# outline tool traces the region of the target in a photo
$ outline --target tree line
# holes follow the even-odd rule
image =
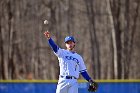
[[[79,54],[83,57],[88,71],[92,78],[97,79],[140,79],[140,70],[139,66],[140,58],[140,30],[140,0],[58,0],[0,0],[0,79],[6,80],[7,79],[57,79],[59,74],[59,68],[58,61],[56,57],[47,43],[47,39],[44,37],[43,32],[47,29],[49,30],[54,40],[61,48],[65,48],[64,39],[66,36],[71,35],[75,37],[76,41],[76,49]],[[47,28],[43,28],[43,22],[46,18],[49,22]]]

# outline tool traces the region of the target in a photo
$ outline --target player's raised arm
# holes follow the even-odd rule
[[[51,37],[50,33],[51,32],[47,31],[43,33],[45,34],[43,35],[45,35],[47,39],[50,39]]]
[[[45,36],[48,40],[48,42],[50,46],[56,54],[56,51],[57,53],[59,46],[58,48],[58,44],[57,46],[51,37],[50,33],[51,32],[47,31],[45,32],[44,33]]]

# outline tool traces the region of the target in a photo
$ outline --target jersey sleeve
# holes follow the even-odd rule
[[[63,49],[60,48],[59,47],[57,52],[54,52],[54,53],[57,57],[61,57],[62,55]]]
[[[59,47],[58,47],[57,43],[56,45],[52,38],[51,37],[48,41],[48,43],[54,52],[57,52]]]
[[[87,69],[85,65],[82,57],[81,57],[80,61],[79,72],[81,73],[86,71]]]
[[[63,49],[59,48],[57,44],[54,42],[52,38],[51,37],[48,41],[48,42],[50,46],[54,52],[54,54],[58,57],[60,57],[62,54]]]

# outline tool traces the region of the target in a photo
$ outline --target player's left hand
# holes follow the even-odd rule
[[[88,91],[91,92],[96,92],[96,91],[98,88],[98,84],[92,80],[89,81],[89,86]]]

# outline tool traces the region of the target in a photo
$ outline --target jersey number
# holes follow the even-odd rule
[[[75,65],[75,72],[77,69],[77,65]]]

